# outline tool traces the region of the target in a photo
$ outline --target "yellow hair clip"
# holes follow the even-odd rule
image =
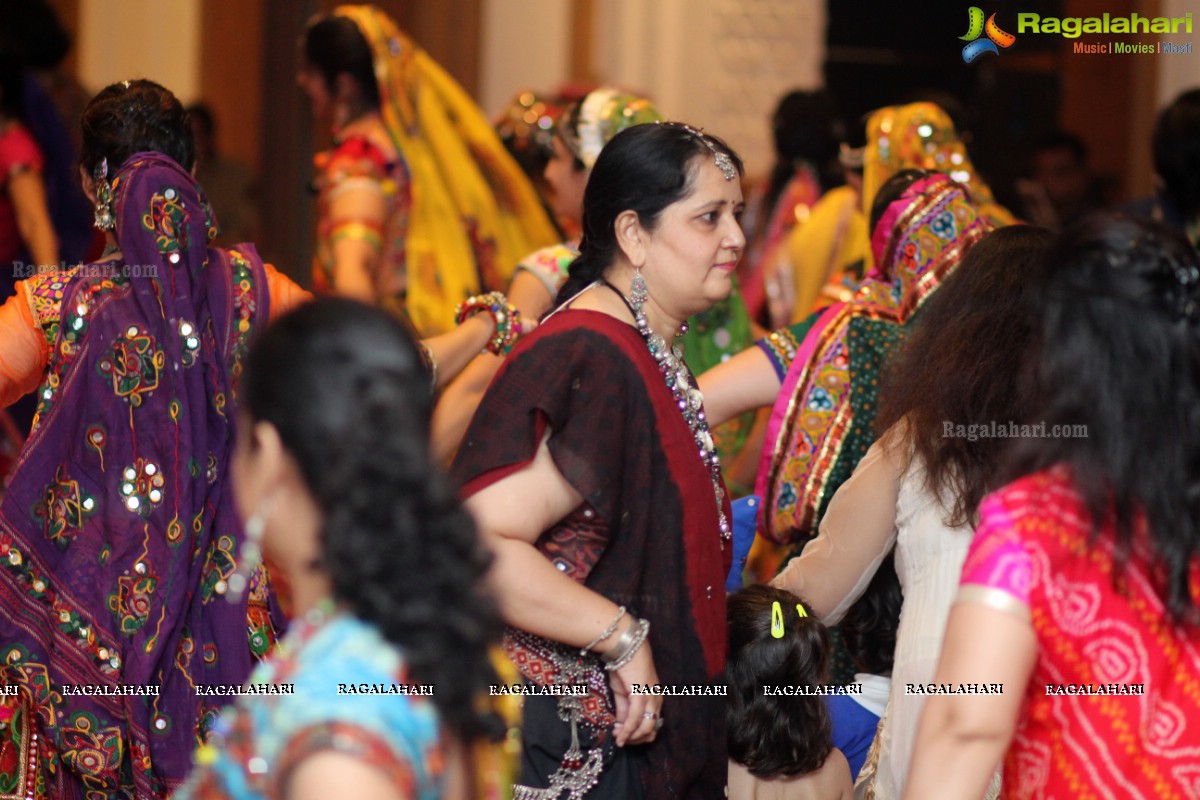
[[[803,618],[807,618],[808,614],[802,604],[797,604],[796,607],[799,617]]]
[[[784,634],[784,625],[782,609],[779,601],[774,601],[772,608],[771,635],[775,638],[783,638]]]

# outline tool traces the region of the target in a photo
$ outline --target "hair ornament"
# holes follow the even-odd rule
[[[685,123],[678,123],[683,129],[700,140],[714,156],[714,162],[726,181],[733,181],[737,176],[737,171],[729,155],[716,147],[711,138],[704,134],[703,129],[697,129]]]
[[[807,618],[808,614],[806,610],[803,605],[798,603],[796,605],[796,609],[800,618]]]
[[[772,608],[771,635],[776,639],[783,638],[785,632],[782,608],[779,601],[773,601]]]

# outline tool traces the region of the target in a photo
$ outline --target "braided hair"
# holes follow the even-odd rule
[[[487,656],[488,644],[499,632],[498,612],[492,599],[480,589],[491,558],[480,543],[471,520],[440,471],[431,465],[429,442],[432,400],[418,348],[404,326],[385,312],[347,299],[329,298],[308,303],[280,318],[268,329],[250,353],[239,398],[251,420],[271,423],[298,465],[304,481],[322,514],[321,566],[331,578],[335,599],[348,605],[358,617],[377,626],[387,639],[402,649],[413,680],[438,686],[432,700],[446,726],[464,741],[497,731],[498,718],[477,713],[473,701],[496,678]]]

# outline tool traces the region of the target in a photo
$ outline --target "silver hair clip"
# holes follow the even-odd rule
[[[710,138],[703,133],[702,129],[698,130],[685,123],[678,123],[682,128],[699,139],[709,150],[713,154],[715,164],[722,174],[726,181],[733,181],[737,176],[737,171],[730,156],[725,152],[718,150]]]

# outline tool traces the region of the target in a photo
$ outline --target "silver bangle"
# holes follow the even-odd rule
[[[625,630],[612,650],[602,655],[602,659],[605,663],[605,669],[611,672],[620,669],[631,661],[646,639],[650,626],[649,620],[637,619],[630,627]]]
[[[594,639],[581,649],[581,655],[585,655],[597,645],[611,636],[616,630],[620,621],[626,613],[626,606],[620,606],[617,615],[610,625],[606,628]]]

